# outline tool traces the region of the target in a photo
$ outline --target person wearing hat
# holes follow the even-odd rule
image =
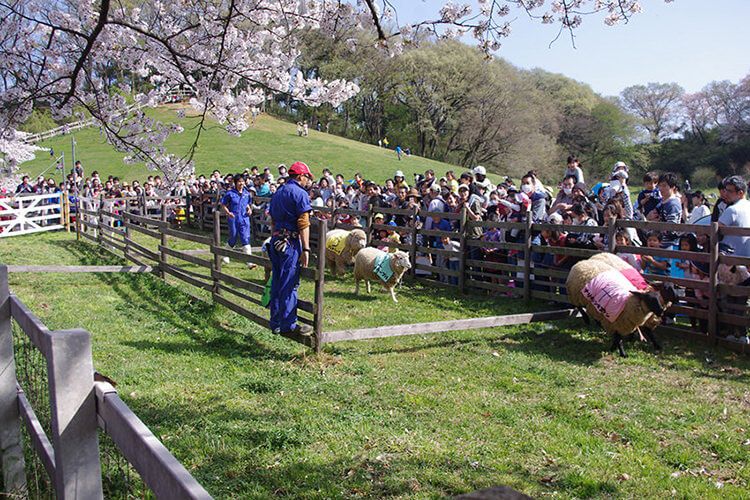
[[[297,291],[300,267],[307,267],[310,254],[310,244],[309,233],[311,205],[309,196],[306,189],[314,177],[306,164],[297,161],[289,168],[288,179],[271,198],[269,204],[269,213],[271,218],[272,236],[269,248],[269,255],[272,265],[272,282],[270,296],[270,324],[272,333],[309,335],[313,329],[308,325],[297,323]]]
[[[403,171],[399,170],[397,170],[394,174],[394,179],[393,179],[395,187],[397,188],[401,186],[405,187],[407,190],[409,187],[408,183],[406,183],[405,178]]]
[[[486,175],[486,171],[485,167],[481,166],[476,166],[472,172],[474,176],[476,185],[480,187],[484,188],[486,195],[491,191],[493,186],[492,182],[488,179]]]
[[[619,200],[622,205],[624,218],[632,220],[634,215],[633,206],[630,197],[629,189],[627,184],[628,178],[628,174],[626,170],[620,169],[616,169],[613,173],[608,187],[602,190],[600,198],[603,205],[613,199]]]

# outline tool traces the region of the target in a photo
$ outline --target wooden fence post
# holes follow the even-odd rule
[[[191,218],[192,207],[191,202],[191,196],[188,191],[185,196],[185,210],[186,226],[192,229],[193,225],[193,221]]]
[[[8,280],[8,268],[0,265],[0,364],[3,368],[0,372],[0,465],[2,469],[2,482],[5,492],[9,498],[15,497],[26,498],[26,481],[19,409],[12,333],[10,299]]]
[[[365,227],[366,235],[366,240],[368,245],[372,243],[372,238],[374,218],[374,206],[370,205],[367,211],[368,213],[367,217],[367,222]]]
[[[717,276],[719,253],[719,226],[718,222],[712,222],[709,235],[710,253],[709,285],[708,332],[710,336],[718,336],[718,308],[717,285]]]
[[[615,253],[616,241],[616,236],[617,224],[616,226],[617,219],[613,217],[609,217],[608,222],[608,233],[607,231],[608,239],[607,252],[611,253]]]
[[[525,223],[524,257],[524,263],[523,267],[524,271],[524,282],[523,293],[524,301],[528,303],[531,299],[531,257],[532,235],[532,216],[531,212],[527,212]]]
[[[325,219],[320,219],[318,224],[319,228],[319,242],[317,254],[317,271],[315,285],[313,332],[315,336],[315,349],[316,353],[321,352],[323,336],[324,296],[324,283],[326,251],[326,243],[327,225]]]
[[[418,225],[418,221],[419,207],[416,205],[413,209],[412,220],[411,244],[410,253],[410,261],[412,265],[410,271],[411,278],[414,279],[416,278],[416,253],[417,243]]]
[[[70,214],[68,193],[66,189],[65,191],[61,192],[60,204],[61,218],[61,223],[63,223],[67,232],[70,232]]]
[[[81,211],[82,205],[80,198],[80,194],[76,194],[76,239],[79,243],[80,239],[81,225],[81,219],[82,215]]]
[[[217,209],[214,214],[213,235],[213,246],[217,247],[217,248],[221,246],[221,236],[220,215]],[[214,258],[213,266],[216,271],[221,273],[222,263],[222,256],[212,251]],[[219,283],[220,283],[218,276],[214,276],[214,288],[212,297],[216,295],[220,295]]]
[[[131,258],[130,251],[130,243],[131,235],[129,225],[129,221],[127,208],[121,212],[122,222],[124,227],[125,235],[124,233],[125,238],[124,245],[125,245],[124,250],[124,254],[125,258],[129,260]]]
[[[91,498],[91,499],[103,498],[99,451],[90,334],[84,329],[56,330],[51,337],[50,354],[47,358],[51,420],[52,440],[55,453],[56,498],[63,499]]]
[[[98,207],[97,208],[97,226],[96,233],[97,243],[99,246],[103,246],[102,237],[102,232],[101,228],[103,224],[103,213],[102,215],[103,207],[103,203],[104,195],[100,194]]]
[[[465,294],[466,288],[465,289],[466,282],[466,271],[467,251],[466,242],[467,220],[467,210],[466,206],[462,206],[460,214],[459,227],[460,236],[459,239],[460,248],[459,267],[459,272],[458,285],[461,292]]]
[[[160,257],[159,261],[160,271],[159,270],[160,277],[164,280],[166,280],[166,272],[163,270],[167,263],[167,256],[164,250],[160,249]],[[159,226],[160,237],[160,243],[162,247],[166,247],[168,242],[167,241],[167,235],[164,230],[164,225]],[[163,201],[161,204],[161,221],[166,223],[167,217],[166,210],[166,206]]]

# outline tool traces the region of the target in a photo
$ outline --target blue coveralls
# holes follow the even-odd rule
[[[277,240],[279,231],[284,230],[298,232],[297,220],[303,214],[312,210],[308,193],[296,180],[290,179],[276,191],[269,201],[269,213],[274,223],[274,233],[272,237],[270,248],[270,258],[272,265],[272,279],[270,307],[271,316],[270,325],[272,330],[291,331],[296,327],[297,317],[297,289],[299,281],[299,262],[301,251],[301,243],[299,238],[290,238],[283,253],[274,250],[273,243]]]
[[[250,218],[247,214],[247,208],[251,200],[251,195],[249,191],[243,188],[242,194],[235,189],[237,188],[233,188],[226,192],[222,198],[220,203],[236,216],[227,219],[229,234],[228,244],[231,248],[235,246],[238,238],[243,246],[250,245],[251,230],[250,227]]]

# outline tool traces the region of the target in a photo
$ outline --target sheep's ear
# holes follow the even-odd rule
[[[730,272],[735,273],[737,272],[737,267],[738,266],[734,265],[730,268]]]

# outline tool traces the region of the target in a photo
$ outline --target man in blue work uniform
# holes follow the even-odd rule
[[[307,188],[314,178],[307,165],[301,162],[295,162],[288,170],[288,179],[271,198],[269,204],[269,213],[272,220],[272,238],[269,247],[270,258],[272,265],[272,279],[270,307],[271,315],[270,322],[273,333],[309,335],[312,329],[309,325],[297,324],[297,289],[299,281],[300,266],[307,267],[310,254],[309,233],[311,205]]]
[[[238,240],[242,246],[243,253],[250,254],[251,250],[250,238],[251,234],[250,227],[250,219],[251,207],[250,209],[251,196],[250,192],[245,188],[245,180],[243,174],[237,174],[233,176],[234,187],[226,192],[223,196],[219,204],[219,208],[224,212],[227,217],[229,236],[227,247],[234,248]],[[256,264],[248,263],[248,267],[252,268],[256,267]],[[229,264],[229,257],[224,257],[223,261]]]

